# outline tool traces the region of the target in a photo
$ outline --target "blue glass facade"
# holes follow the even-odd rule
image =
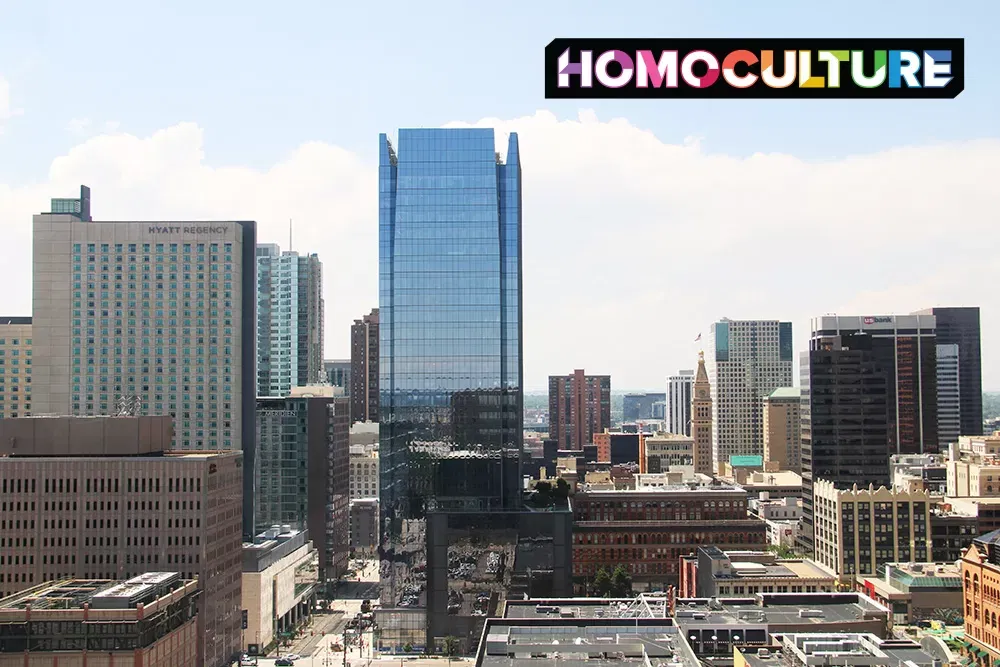
[[[517,135],[510,134],[505,162],[497,154],[493,129],[401,129],[395,149],[384,133],[380,137],[379,185],[380,449],[383,605],[424,607],[429,601],[413,573],[427,570],[427,514],[463,514],[474,526],[477,516],[518,511],[521,506],[520,456],[522,436],[521,178]]]

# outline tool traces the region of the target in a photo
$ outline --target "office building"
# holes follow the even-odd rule
[[[52,200],[52,212],[33,216],[33,314],[32,415],[113,415],[121,397],[139,397],[140,413],[175,417],[175,451],[244,451],[244,529],[248,537],[253,532],[256,366],[256,222],[97,222],[90,219],[90,192],[84,186],[79,200]]]
[[[708,378],[710,382],[713,414],[713,461],[715,467],[735,455],[763,455],[764,428],[763,424],[764,398],[777,388],[792,386],[792,323],[771,320],[736,321],[724,319],[711,325],[708,367]]]
[[[379,453],[377,445],[350,445],[350,499],[371,498],[379,498]]]
[[[772,552],[725,551],[715,546],[698,546],[694,553],[682,556],[678,596],[685,598],[701,598],[751,596],[761,593],[802,593],[833,592],[836,588],[836,578],[809,560],[797,559],[780,559]]]
[[[590,376],[583,370],[575,370],[573,374],[565,376],[550,376],[548,393],[549,403],[549,437],[558,443],[558,448],[562,450],[582,450],[585,445],[593,444],[594,433],[601,433],[611,426],[611,378],[607,375]]]
[[[659,433],[651,436],[644,436],[642,441],[643,447],[640,458],[640,468],[642,473],[662,473],[681,467],[694,469],[694,443],[692,438],[678,434],[666,433]]]
[[[824,316],[811,320],[812,339],[852,336],[871,339],[870,356],[888,376],[890,423],[890,454],[938,453],[939,449],[937,426],[937,357],[936,322],[934,315],[912,315],[908,316]]]
[[[350,359],[342,360],[328,360],[324,361],[324,368],[326,375],[327,381],[330,385],[344,389],[345,395],[350,395],[351,385],[351,373],[352,363]]]
[[[31,395],[32,347],[32,317],[0,317],[0,418],[19,417],[30,416],[32,410]]]
[[[668,395],[667,417],[669,432],[691,436],[691,417],[690,413],[692,398],[692,394],[695,370],[682,370],[676,375],[668,377]]]
[[[361,498],[351,500],[350,509],[350,546],[352,555],[356,557],[370,557],[377,553],[379,534],[379,510],[377,497]]]
[[[857,576],[858,586],[870,597],[892,610],[894,623],[898,625],[914,625],[921,621],[937,620],[949,625],[962,625],[962,614],[963,598],[961,568],[956,562],[960,557],[948,562],[917,563],[913,562],[889,563],[878,567],[874,576]]]
[[[666,399],[666,394],[662,393],[644,393],[642,394],[626,394],[623,398],[623,422],[627,423],[652,420],[657,418],[655,413],[657,406],[663,403]],[[658,418],[662,419],[664,415],[660,414]]]
[[[56,665],[85,665],[131,667],[196,667],[202,663],[197,652],[198,638],[198,581],[183,580],[177,572],[149,572],[124,581],[73,578],[44,582],[0,600],[0,665],[24,667],[52,667]]]
[[[277,244],[259,244],[256,248],[257,276],[257,397],[284,397],[289,395],[291,388],[318,383],[323,372],[324,304],[322,288],[322,265],[316,254],[302,256],[290,250],[282,252]]]
[[[351,397],[352,422],[378,422],[380,418],[379,362],[380,356],[379,308],[359,319],[355,320],[351,328],[351,368],[350,375],[351,389],[349,393]]]
[[[980,311],[980,307],[938,307],[919,311],[913,315],[934,316],[936,328],[936,343],[941,344],[958,346],[959,371],[961,406],[961,418],[960,429],[961,435],[983,435],[983,425]]]
[[[801,456],[801,421],[800,417],[801,389],[789,387],[776,389],[766,397],[764,406],[764,462],[766,468],[774,470],[789,470],[800,473],[802,469]]]
[[[241,499],[243,455],[239,452],[164,452],[175,438],[170,417],[40,417],[0,420],[0,508],[0,553],[6,561],[0,563],[0,595],[9,595],[46,581],[66,579],[128,579],[154,569],[176,570],[182,578],[200,580],[198,664],[213,667],[227,666],[240,649],[240,599]]]
[[[318,553],[321,580],[325,583],[336,579],[346,572],[349,548],[348,524],[349,520],[349,404],[346,397],[334,395],[334,388],[329,386],[292,388],[292,395],[286,398],[258,398],[258,422],[257,525],[259,534],[274,525],[286,525],[308,531]]]
[[[931,498],[926,492],[905,492],[884,487],[853,488],[843,491],[831,482],[821,479],[814,484],[814,519],[815,523],[814,560],[845,581],[853,581],[856,575],[873,575],[879,566],[896,562],[927,562],[932,552],[930,523],[931,511]]]
[[[693,463],[696,473],[712,475],[713,467],[712,436],[713,432],[713,403],[711,387],[705,365],[704,354],[700,351],[696,377],[691,386],[691,406],[688,411],[690,419],[690,431],[693,442]]]
[[[243,651],[251,656],[264,655],[276,646],[278,640],[306,624],[311,618],[317,595],[322,588],[317,569],[313,563],[316,553],[306,531],[295,530],[289,526],[274,526],[256,536],[253,543],[243,544],[241,589],[242,607],[247,618],[246,626],[243,630]]]
[[[745,550],[762,549],[766,543],[764,521],[747,516],[747,491],[732,486],[675,484],[667,486],[625,490],[578,489],[573,499],[574,520],[573,535],[573,575],[591,582],[601,568],[611,573],[619,563],[628,568],[634,586],[639,590],[661,589],[678,584],[680,557],[694,552],[701,544],[713,544],[729,550]]]
[[[561,591],[570,589],[571,514],[564,504],[540,512],[524,509],[520,465],[522,435],[521,171],[516,133],[508,137],[506,160],[498,159],[492,129],[400,129],[396,148],[381,134],[379,167],[380,233],[379,373],[381,557],[382,608],[376,618],[384,638],[424,633],[424,647],[434,647],[447,636],[457,637],[461,651],[472,650],[482,632],[481,595],[500,605],[508,593],[521,596],[537,589]],[[485,582],[456,559],[478,557],[495,577]],[[418,572],[426,571],[426,589],[415,593],[413,583]]]
[[[964,435],[961,431],[961,413],[962,405],[959,348],[958,344],[937,344],[937,421],[939,445],[942,449],[952,443],[958,442],[959,436]],[[983,431],[980,426],[979,432]]]

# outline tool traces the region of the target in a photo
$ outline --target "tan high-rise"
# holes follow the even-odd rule
[[[801,389],[789,387],[774,390],[764,401],[764,461],[768,470],[790,470],[801,474],[801,426],[800,415]]]
[[[32,317],[1,317],[0,322],[0,418],[24,416],[28,416],[31,412],[30,380],[32,367]]]
[[[695,472],[712,475],[712,401],[709,381],[703,352],[699,352],[699,360],[692,395],[691,422],[691,436],[694,442],[693,450]]]

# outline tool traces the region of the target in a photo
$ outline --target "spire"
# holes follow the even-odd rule
[[[699,358],[695,381],[695,385],[701,383],[708,384],[709,380],[705,366],[704,352],[699,350]]]

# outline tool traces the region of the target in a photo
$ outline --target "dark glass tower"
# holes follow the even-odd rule
[[[526,567],[530,575],[553,568],[553,525],[533,522],[522,504],[520,465],[522,430],[521,176],[517,135],[510,134],[505,163],[496,151],[493,129],[400,129],[397,147],[380,135],[379,335],[381,567],[382,608],[392,609],[380,623],[382,644],[419,646],[453,634],[465,644],[476,639],[476,620],[493,610],[507,592],[516,588],[518,572]]]
[[[958,369],[960,404],[960,430],[962,435],[983,435],[983,425],[980,314],[980,307],[937,307],[919,311],[915,314],[933,315],[936,319],[937,344],[956,344],[959,349]]]

